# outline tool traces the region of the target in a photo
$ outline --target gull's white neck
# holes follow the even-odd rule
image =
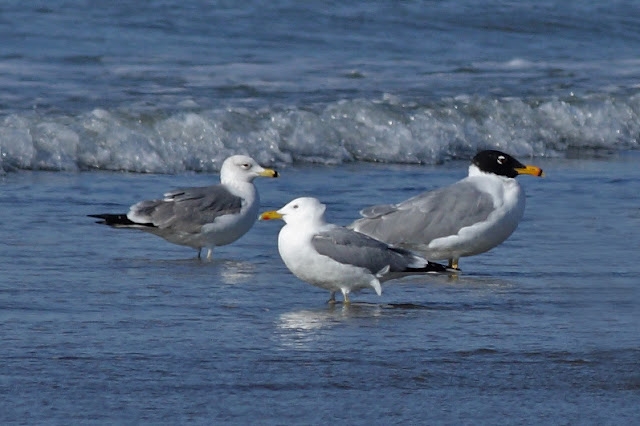
[[[287,221],[287,225],[294,229],[298,232],[305,233],[313,233],[320,229],[326,225],[326,223],[323,217],[306,217],[299,220],[295,220],[298,218],[294,218]]]
[[[247,182],[235,180],[231,180],[229,181],[223,182],[229,191],[236,196],[243,198],[243,208],[247,205],[252,207],[253,210],[257,210],[255,213],[257,217],[257,211],[259,208],[260,199],[257,190],[255,186],[252,182]]]
[[[511,182],[511,181],[516,182],[516,180],[506,176],[496,175],[498,174],[483,171],[473,164],[469,165],[468,176],[471,177],[477,177],[475,176],[489,177],[502,180],[502,181]]]
[[[222,173],[220,177],[221,183],[226,185],[239,184],[250,184],[253,182],[254,176],[242,175],[238,175],[233,173],[229,174]]]
[[[484,172],[478,168],[475,164],[471,164],[469,167],[468,172],[468,176],[485,176],[490,174],[485,172]]]

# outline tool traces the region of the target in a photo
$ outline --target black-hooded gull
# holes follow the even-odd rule
[[[487,251],[500,244],[513,233],[522,217],[525,209],[525,195],[515,177],[521,174],[543,176],[542,170],[536,166],[523,164],[508,154],[494,150],[486,150],[478,153],[472,160],[467,177],[449,186],[420,194],[400,203],[372,206],[361,211],[362,218],[352,223],[349,228],[398,247],[414,250],[430,260],[449,260],[449,267],[457,269],[460,257],[476,255]]]

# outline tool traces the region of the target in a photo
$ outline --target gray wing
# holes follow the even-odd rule
[[[358,266],[369,270],[374,274],[389,266],[391,272],[403,272],[409,267],[421,267],[426,265],[426,261],[423,261],[410,252],[402,249],[391,248],[386,244],[360,233],[341,227],[335,226],[314,236],[312,240],[312,244],[316,251],[340,263]]]
[[[213,222],[218,217],[229,214],[234,214],[240,212],[243,199],[233,194],[224,185],[213,185],[215,186],[186,188],[176,190],[166,193],[164,200],[149,200],[140,202],[131,207],[131,212],[135,215],[136,221],[146,222],[163,229],[170,228],[184,232],[199,232],[202,225]]]
[[[490,195],[481,191],[471,183],[463,180],[447,187],[420,194],[399,204],[374,206],[364,209],[361,213],[364,217],[351,224],[350,228],[394,245],[428,244],[432,240],[446,236],[457,234],[460,229],[485,220],[495,209]]]

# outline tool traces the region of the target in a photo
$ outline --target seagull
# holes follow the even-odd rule
[[[381,282],[413,274],[447,272],[443,265],[432,263],[405,249],[395,248],[375,239],[337,225],[326,223],[324,219],[325,205],[315,198],[303,197],[292,201],[277,211],[266,211],[259,216],[261,220],[283,219],[286,225],[279,231],[278,248],[280,255],[288,269],[297,277],[313,285],[330,291],[329,303],[335,303],[335,293],[341,291],[345,305],[350,303],[349,293],[370,287],[380,296],[382,291]]]
[[[127,214],[93,214],[88,216],[100,219],[97,223],[103,224],[116,228],[138,229],[159,236],[172,243],[196,248],[200,259],[202,249],[207,248],[207,259],[211,259],[214,247],[230,244],[248,232],[257,219],[259,211],[259,196],[253,182],[256,177],[278,177],[278,171],[262,168],[253,158],[243,155],[235,155],[228,158],[223,162],[220,173],[220,184],[203,187],[194,187],[178,189],[165,193],[164,198],[141,201],[131,206]]]
[[[523,215],[525,207],[525,195],[515,177],[522,174],[543,176],[543,170],[536,166],[523,164],[508,154],[495,150],[486,150],[478,153],[473,157],[467,177],[449,186],[420,194],[397,204],[378,205],[366,208],[360,212],[363,217],[350,224],[349,228],[398,247],[416,251],[431,260],[448,260],[448,267],[459,270],[459,257],[476,255],[487,251],[500,244],[514,232]]]

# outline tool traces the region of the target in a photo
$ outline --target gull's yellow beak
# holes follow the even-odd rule
[[[266,177],[276,178],[279,177],[279,173],[276,170],[272,169],[264,169],[263,171],[259,173],[259,176]]]
[[[282,219],[283,217],[284,216],[276,211],[267,211],[263,213],[259,216],[260,221],[261,220],[269,220]]]
[[[514,170],[519,174],[526,174],[534,176],[540,177],[544,176],[543,170],[540,168],[536,166],[532,165],[525,165],[524,167],[520,168],[515,168]]]

